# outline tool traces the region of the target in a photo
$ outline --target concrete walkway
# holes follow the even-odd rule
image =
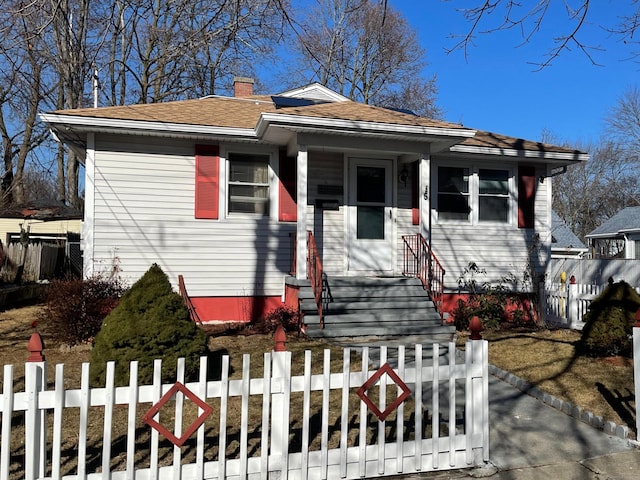
[[[593,479],[623,480],[640,479],[640,451],[636,443],[605,432],[559,410],[501,380],[491,374],[489,380],[490,442],[490,464],[480,468],[451,471],[425,473],[386,478],[407,480],[426,479],[484,477],[501,480],[514,479],[533,480],[550,479],[554,480]],[[406,344],[417,339],[412,338]]]
[[[490,464],[483,467],[460,470],[414,474],[386,478],[393,480],[487,478],[498,480],[591,480],[640,480],[640,450],[629,441],[603,432],[536,399],[494,376],[490,376],[489,386],[490,398]]]

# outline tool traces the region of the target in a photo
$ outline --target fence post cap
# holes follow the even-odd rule
[[[27,360],[27,362],[43,362],[45,359],[43,353],[44,347],[44,343],[41,336],[39,332],[34,332],[31,336],[29,342],[28,340],[27,349],[30,353],[30,355]]]
[[[478,316],[473,316],[469,324],[469,329],[471,333],[470,338],[472,340],[481,340],[482,338],[480,332],[483,330],[482,323]]]
[[[277,352],[282,352],[286,351],[286,341],[287,337],[283,326],[279,324],[275,331],[274,338],[275,345],[273,350]]]

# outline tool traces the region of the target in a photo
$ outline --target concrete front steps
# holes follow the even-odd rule
[[[298,293],[306,334],[313,338],[380,337],[422,336],[441,343],[451,340],[456,332],[452,325],[441,325],[440,317],[427,293],[418,279],[405,277],[327,277],[330,300],[324,311],[324,328],[321,327],[311,287],[301,286]]]

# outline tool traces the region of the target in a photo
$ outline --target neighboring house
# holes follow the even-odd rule
[[[556,212],[552,210],[552,226],[551,233],[552,237],[551,250],[551,258],[556,259],[563,259],[582,258],[588,253],[588,249]]]
[[[640,259],[640,206],[626,207],[612,217],[587,235],[586,235],[593,258],[607,258]]]
[[[82,212],[63,205],[52,205],[48,203],[42,204],[38,202],[16,206],[0,211],[0,240],[4,246],[19,239],[27,233],[31,238],[39,240],[66,240],[69,234],[81,234]]]
[[[80,234],[83,215],[81,211],[61,204],[45,202],[32,202],[12,207],[0,211],[0,239],[3,249],[3,263],[0,278],[12,278],[17,264],[22,263],[16,256],[22,256],[21,252],[14,248],[15,244],[29,245],[40,244],[54,245],[63,255],[54,264],[46,261],[47,267],[42,267],[41,274],[45,276],[37,279],[50,278],[55,269],[58,273],[72,273],[79,275],[82,271],[82,258],[80,248]]]
[[[497,281],[509,273],[520,274],[530,264],[543,273],[551,253],[551,179],[567,165],[587,159],[587,154],[566,148],[523,140],[352,101],[316,83],[273,96],[251,94],[252,82],[238,78],[235,97],[211,96],[195,100],[50,112],[40,116],[58,139],[82,154],[86,172],[85,220],[82,238],[86,276],[118,261],[124,276],[133,282],[156,261],[176,284],[181,274],[202,320],[250,320],[283,303],[290,271],[301,281],[308,274],[308,231],[312,231],[323,269],[328,278],[347,276],[403,276],[411,250],[405,240],[421,235],[445,268],[445,292],[456,293],[458,278],[470,261],[487,270],[487,279]]]

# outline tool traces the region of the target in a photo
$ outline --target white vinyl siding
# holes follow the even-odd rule
[[[337,153],[309,151],[308,178],[308,202],[307,213],[308,223],[312,228],[323,263],[323,270],[329,275],[344,275],[345,265],[345,238],[344,175],[344,155]],[[316,200],[337,200],[340,207],[336,210],[317,208]],[[321,193],[323,188],[335,191],[335,193]]]
[[[114,261],[120,265],[123,277],[133,283],[154,263],[158,263],[176,286],[179,273],[184,276],[190,296],[224,296],[281,295],[283,290],[283,276],[289,272],[289,233],[294,231],[295,225],[284,225],[268,217],[236,216],[219,220],[194,219],[195,171],[195,144],[185,141],[173,141],[161,145],[154,139],[143,145],[140,138],[125,137],[111,138],[98,137],[96,147],[95,187],[94,258],[84,260],[94,262],[94,271],[109,271]]]

